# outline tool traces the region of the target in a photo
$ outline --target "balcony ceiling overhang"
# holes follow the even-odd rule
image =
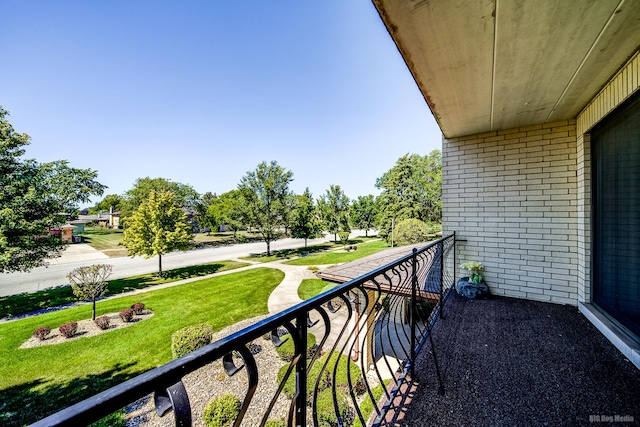
[[[578,114],[640,46],[640,3],[635,0],[422,0],[372,0],[412,74],[446,138],[576,118]]]

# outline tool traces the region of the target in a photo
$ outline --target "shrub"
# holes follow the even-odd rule
[[[240,400],[232,394],[226,393],[219,397],[211,400],[204,409],[203,416],[203,420],[208,427],[223,427],[230,426],[239,414],[240,408]]]
[[[59,329],[60,333],[67,338],[71,338],[72,337],[76,334],[78,326],[77,322],[70,322],[60,326]]]
[[[206,324],[196,324],[181,329],[175,332],[172,336],[172,352],[174,359],[196,350],[212,342],[213,334],[213,328]]]
[[[406,219],[397,224],[394,230],[394,236],[395,242],[399,245],[405,245],[426,242],[429,238],[429,228],[424,222],[417,219]]]
[[[338,365],[335,384],[336,389],[349,390],[349,384],[347,374],[347,367],[349,367],[354,393],[359,394],[364,390],[364,386],[361,371],[355,363],[350,363],[347,357],[337,352],[331,352],[324,355],[315,361],[313,367],[308,371],[307,382],[307,396],[309,400],[313,396],[313,392],[316,387],[316,382],[321,373],[321,369],[327,357],[331,357],[317,386],[319,392],[331,387],[334,366]],[[295,372],[292,372],[284,386],[283,391],[288,397],[292,397],[295,392]],[[280,368],[277,375],[277,382],[281,382],[288,367],[288,363]]]
[[[49,334],[50,334],[51,330],[48,326],[43,326],[34,330],[33,335],[40,340],[45,340]]]
[[[285,427],[288,425],[287,424],[284,418],[280,418],[282,419],[273,420],[269,420],[265,423],[265,427]]]
[[[135,314],[139,315],[143,314],[143,311],[145,307],[144,303],[136,303],[132,305],[131,308],[132,309],[134,310]]]
[[[130,322],[132,319],[134,314],[134,310],[130,308],[126,308],[128,309],[124,309],[119,312],[119,315],[122,321],[126,323]]]
[[[319,392],[315,403],[318,419],[318,425],[335,427],[339,426],[334,406],[333,397],[333,391],[329,388],[328,388]],[[349,403],[349,398],[346,392],[340,389],[336,389],[336,402],[337,400],[339,414],[342,419],[343,425],[348,426],[352,425],[354,417],[354,412]]]
[[[282,337],[282,339],[289,337],[280,347],[276,347],[276,350],[282,360],[286,362],[290,362],[295,356],[295,351],[294,340],[288,334]],[[316,339],[315,335],[311,334],[307,334],[307,357],[309,358],[313,355],[313,351],[315,350]]]
[[[104,330],[108,329],[110,324],[110,320],[109,317],[105,316],[100,316],[94,320],[95,324],[102,330]]]

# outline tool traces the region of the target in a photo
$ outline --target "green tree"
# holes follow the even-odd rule
[[[318,208],[323,228],[327,232],[334,235],[334,241],[337,242],[337,233],[341,231],[350,231],[349,222],[349,216],[350,200],[344,193],[339,185],[330,185],[330,188],[322,195],[318,201]]]
[[[318,236],[321,231],[321,226],[312,195],[307,187],[302,195],[296,195],[294,198],[294,205],[291,214],[291,220],[290,224],[291,232],[291,236],[295,238],[303,238],[305,241],[305,249],[307,246],[307,240]]]
[[[121,216],[125,224],[143,201],[147,199],[152,190],[157,193],[166,192],[171,192],[179,205],[191,212],[195,212],[200,199],[199,193],[189,185],[171,181],[164,178],[154,178],[146,177],[144,178],[138,178],[135,182],[133,187],[125,193],[121,211]]]
[[[183,209],[177,202],[174,194],[170,192],[157,192],[152,189],[147,199],[142,202],[131,218],[129,226],[125,230],[122,244],[127,247],[132,255],[141,255],[147,258],[158,255],[159,259],[159,275],[162,276],[162,255],[177,250],[186,250],[190,247],[191,233],[191,226],[187,221],[187,217]]]
[[[96,181],[98,172],[90,169],[82,169],[70,167],[67,160],[57,160],[52,162],[41,164],[40,171],[42,178],[42,183],[45,187],[51,198],[57,203],[59,212],[73,216],[77,214],[79,203],[85,203],[89,202],[92,195],[102,195],[104,191],[107,187]]]
[[[407,154],[401,157],[392,168],[376,181],[376,187],[383,190],[376,200],[378,207],[378,226],[381,236],[388,237],[393,220],[397,223],[403,219],[414,218],[426,222],[441,222],[442,210],[441,200],[442,190],[442,158],[439,150],[433,150],[429,155],[423,156],[415,154]]]
[[[237,237],[237,231],[238,231],[244,228],[243,217],[243,199],[241,191],[237,189],[235,189],[222,194],[209,205],[208,214],[215,219],[215,226],[216,230],[219,225],[226,225],[234,232],[234,241]]]
[[[63,242],[57,237],[49,234],[48,230],[56,228],[65,220],[59,213],[59,206],[56,199],[51,196],[50,189],[46,186],[38,163],[33,159],[22,160],[25,151],[23,147],[30,144],[30,138],[26,133],[17,133],[7,119],[9,113],[0,106],[0,272],[25,271],[46,264],[45,259],[59,256],[64,246]]]
[[[424,222],[413,218],[400,221],[395,227],[394,232],[394,240],[399,245],[406,245],[419,243],[428,241],[429,237],[429,228]]]
[[[209,232],[217,228],[216,220],[218,220],[209,213],[209,207],[218,197],[215,193],[205,192],[199,201],[196,205],[194,218],[198,225],[201,232],[203,228],[209,229]]]
[[[242,178],[238,188],[241,194],[242,210],[246,224],[257,229],[261,234],[263,239],[267,245],[267,255],[270,255],[270,243],[277,238],[281,230],[285,225],[285,213],[286,199],[289,193],[289,185],[293,178],[293,173],[280,166],[276,161],[272,161],[268,164],[264,162],[260,163],[254,171],[250,171]]]
[[[112,265],[106,264],[96,264],[94,265],[78,267],[66,275],[69,280],[74,294],[79,299],[92,301],[92,320],[96,320],[96,300],[107,292],[108,288],[107,278],[112,274]]]
[[[93,207],[89,209],[89,213],[96,214],[102,212],[107,212],[113,207],[114,211],[120,211],[124,200],[122,196],[115,194],[108,194],[99,202]]]
[[[376,223],[377,207],[374,196],[370,194],[366,196],[360,196],[351,204],[350,213],[350,220],[352,225],[356,228],[365,230],[365,236],[368,236],[368,230],[374,227]]]

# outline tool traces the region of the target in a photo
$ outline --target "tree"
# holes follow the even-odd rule
[[[71,167],[66,160],[57,160],[52,162],[42,164],[40,172],[42,176],[43,184],[50,196],[58,205],[58,211],[65,214],[74,215],[77,213],[79,203],[85,203],[89,202],[92,195],[102,195],[104,191],[107,187],[96,181],[98,172],[90,169],[82,169]]]
[[[147,199],[152,190],[157,193],[166,192],[171,192],[174,196],[179,206],[189,210],[191,212],[195,212],[197,205],[200,200],[200,196],[198,192],[189,185],[170,181],[164,178],[154,178],[147,177],[143,178],[138,178],[135,182],[133,187],[125,193],[124,200],[121,211],[121,216],[125,224],[143,201]]]
[[[96,320],[96,300],[105,294],[108,288],[107,278],[112,274],[112,265],[106,264],[97,264],[93,265],[79,267],[68,273],[67,277],[71,283],[72,290],[75,296],[80,299],[92,301],[92,320]]]
[[[199,201],[196,205],[194,218],[198,225],[201,232],[203,228],[207,228],[210,231],[217,228],[218,224],[216,218],[210,214],[209,209],[210,205],[215,202],[218,197],[215,193],[205,192]]]
[[[78,202],[87,202],[91,194],[101,194],[105,187],[96,181],[97,172],[87,169],[72,168],[64,160],[41,164],[32,159],[21,159],[25,152],[23,147],[30,144],[30,137],[24,133],[17,133],[7,119],[9,113],[0,106],[0,272],[25,271],[46,264],[46,259],[59,256],[65,244],[56,236],[48,232],[57,228],[67,220],[66,214],[75,213]]]
[[[21,159],[25,152],[23,146],[30,145],[30,137],[24,133],[17,133],[6,118],[9,113],[0,106],[0,272],[27,271],[38,266],[45,265],[45,259],[59,256],[65,244],[57,237],[49,234],[48,230],[55,228],[65,219],[59,215],[58,204],[50,197],[47,188],[43,185],[39,165],[35,160],[25,160]]]
[[[99,213],[107,211],[108,213],[112,206],[115,212],[121,210],[124,199],[121,195],[113,194],[107,195],[99,202],[93,207],[89,209],[90,213]]]
[[[398,245],[405,245],[419,243],[428,241],[429,235],[429,228],[424,222],[413,218],[400,221],[395,227],[394,232],[394,239]]]
[[[382,190],[381,194],[376,200],[379,208],[378,215],[378,226],[381,236],[388,236],[393,221],[398,222],[404,219],[413,218],[419,219],[424,222],[441,222],[442,210],[441,200],[442,188],[442,158],[439,150],[433,150],[429,155],[423,156],[415,154],[401,156],[392,168],[376,181],[376,187]]]
[[[350,200],[344,193],[339,185],[330,185],[330,188],[322,195],[318,201],[318,208],[323,226],[324,230],[334,235],[334,241],[337,241],[337,233],[341,231],[350,231],[349,222],[349,208]]]
[[[318,217],[317,212],[312,195],[307,187],[302,195],[296,195],[294,198],[294,206],[291,212],[291,223],[290,221],[291,236],[295,238],[303,238],[305,241],[305,249],[307,246],[307,239],[317,237],[321,231],[321,225]]]
[[[147,199],[142,202],[137,210],[133,213],[128,227],[125,231],[122,242],[133,256],[141,255],[147,258],[158,255],[159,259],[159,276],[162,276],[162,255],[177,250],[186,250],[190,247],[191,233],[191,226],[187,221],[186,214],[175,198],[174,194],[170,192],[157,192],[152,189]]]
[[[377,213],[377,207],[374,196],[370,194],[366,196],[360,196],[355,200],[353,202],[350,209],[350,221],[355,228],[364,229],[365,231],[365,236],[368,236],[368,230],[375,226]]]
[[[289,185],[292,180],[293,173],[280,166],[276,161],[272,161],[268,164],[264,162],[260,163],[254,171],[250,171],[242,178],[238,188],[241,194],[242,210],[246,224],[256,228],[261,234],[263,239],[267,245],[267,255],[270,256],[270,243],[278,237],[280,230],[285,226],[285,204],[289,189]]]
[[[241,190],[235,189],[222,194],[209,205],[207,213],[215,222],[215,228],[223,224],[227,226],[233,231],[235,241],[237,232],[244,227],[243,220],[243,207],[242,202],[243,200]]]

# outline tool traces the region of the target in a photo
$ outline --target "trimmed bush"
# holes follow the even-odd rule
[[[131,306],[132,311],[133,309],[136,315],[140,315],[143,314],[143,311],[145,307],[144,303],[136,303]]]
[[[70,322],[60,326],[59,329],[60,333],[67,338],[71,338],[72,337],[76,334],[78,326],[77,322]]]
[[[315,361],[313,367],[308,371],[307,382],[307,398],[310,400],[316,387],[316,382],[321,373],[321,369],[326,359],[330,356],[330,360],[327,365],[318,384],[318,392],[331,387],[334,366],[338,364],[336,375],[336,389],[341,389],[345,391],[349,389],[349,384],[347,374],[347,368],[349,365],[354,393],[361,394],[365,389],[360,368],[354,363],[349,363],[348,358],[336,351],[331,353],[327,353]],[[292,397],[295,392],[295,372],[292,372],[284,386],[283,391],[288,397]],[[282,381],[288,367],[288,363],[280,368],[277,375],[278,384]]]
[[[100,316],[94,320],[95,324],[102,330],[104,330],[108,329],[110,324],[110,320],[109,317],[105,316]]]
[[[47,326],[42,326],[33,331],[33,335],[40,340],[45,340],[50,333],[52,329]]]
[[[213,334],[213,328],[207,324],[196,324],[181,329],[175,332],[172,336],[172,352],[174,359],[196,350],[212,342]]]
[[[226,427],[231,425],[238,415],[240,410],[240,400],[232,394],[226,393],[219,397],[211,400],[204,409],[203,416],[203,420],[208,427]]]
[[[134,314],[134,310],[130,308],[126,308],[128,309],[124,309],[119,312],[119,315],[122,321],[126,323],[131,322],[132,319]]]
[[[428,241],[429,237],[429,228],[424,222],[417,219],[406,219],[397,224],[394,230],[394,234],[395,242],[399,245],[405,245],[419,243]]]
[[[283,361],[288,362],[292,361],[295,356],[295,351],[294,340],[287,334],[280,338],[283,339],[288,338],[281,346],[275,348],[280,357]],[[307,357],[310,358],[315,350],[316,339],[315,335],[311,334],[307,334]]]
[[[339,426],[334,406],[332,389],[328,388],[319,392],[315,403],[318,419],[318,426],[326,426],[335,427]],[[351,426],[354,418],[354,411],[349,404],[349,397],[346,392],[340,389],[336,389],[336,399],[338,406],[338,410],[344,426]]]

